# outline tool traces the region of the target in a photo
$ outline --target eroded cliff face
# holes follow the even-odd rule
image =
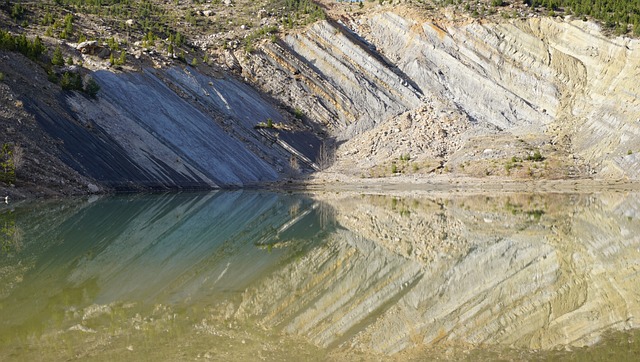
[[[218,73],[211,67],[176,67],[164,69],[147,68],[137,72],[118,72],[98,70],[91,75],[100,86],[99,96],[95,99],[79,92],[61,91],[56,85],[45,83],[47,75],[30,61],[18,54],[6,54],[2,69],[12,81],[2,87],[13,101],[2,115],[12,133],[4,141],[26,148],[24,168],[18,170],[18,186],[33,183],[46,187],[59,188],[60,192],[86,193],[104,190],[185,189],[202,189],[251,186],[313,170],[313,158],[317,150],[318,137],[273,101],[230,74]],[[55,176],[46,171],[49,178],[56,178],[52,186],[49,180],[39,183],[31,173],[43,162],[55,169]],[[266,125],[269,119],[274,126],[259,128],[259,124]],[[71,192],[66,184],[75,186]]]
[[[637,153],[640,149],[639,101],[640,87],[636,81],[640,56],[640,41],[624,38],[610,38],[603,35],[595,24],[581,21],[534,17],[495,23],[455,17],[448,13],[436,20],[400,6],[392,10],[373,11],[356,17],[344,15],[340,22],[318,22],[301,33],[288,36],[276,44],[263,44],[254,56],[239,59],[245,75],[285,103],[304,109],[311,118],[328,126],[338,140],[346,140],[337,151],[336,170],[367,176],[362,170],[396,161],[403,155],[412,155],[419,170],[432,160],[446,165],[454,172],[474,174],[504,174],[503,162],[513,157],[524,158],[538,149],[554,170],[539,174],[544,177],[638,177]],[[500,162],[498,169],[490,164]]]
[[[57,174],[74,174],[62,182],[73,185],[73,190],[210,188],[246,186],[322,169],[333,162],[333,171],[361,177],[389,176],[396,173],[423,175],[438,173],[486,177],[492,175],[517,178],[640,178],[640,111],[638,74],[640,40],[605,37],[594,23],[578,20],[543,17],[482,21],[445,9],[436,17],[406,4],[395,7],[371,7],[366,13],[345,14],[282,34],[280,39],[256,44],[254,52],[225,49],[219,60],[231,70],[241,72],[243,79],[210,65],[151,68],[140,53],[139,72],[101,71],[87,55],[87,64],[96,68],[93,76],[101,87],[97,101],[73,92],[61,92],[58,86],[46,83],[47,73],[18,54],[4,54],[0,70],[9,76],[0,89],[9,100],[2,112],[11,132],[17,128],[32,135],[26,126],[11,121],[27,112],[48,135],[31,141],[47,145],[27,155],[28,170],[41,170],[44,156],[34,154],[51,152]],[[317,163],[323,138],[328,147],[337,146]],[[256,125],[269,119],[283,127],[255,129]],[[22,174],[26,178],[37,184],[37,177]]]

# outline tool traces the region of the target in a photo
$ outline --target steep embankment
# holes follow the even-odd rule
[[[622,177],[637,178],[640,125],[638,121],[640,85],[636,82],[640,52],[640,42],[626,38],[609,38],[603,35],[595,24],[578,20],[533,17],[495,22],[480,21],[446,13],[438,21],[402,7],[369,11],[358,16],[344,15],[341,22],[317,22],[305,32],[288,36],[277,44],[263,44],[260,52],[242,61],[243,72],[279,99],[307,110],[311,117],[329,126],[337,139],[346,141],[338,148],[335,170],[362,176],[390,175],[392,169],[408,173],[427,173],[439,164],[444,171],[477,176],[494,175],[517,177]],[[533,158],[536,150],[542,156]]]
[[[59,87],[44,80],[47,76],[42,70],[20,55],[7,53],[1,69],[11,81],[3,89],[19,102],[17,109],[25,114],[26,122],[39,131],[47,143],[26,145],[18,139],[17,144],[26,148],[25,165],[17,174],[19,186],[39,182],[28,175],[33,166],[44,161],[35,151],[52,154],[56,164],[61,192],[96,192],[103,188],[121,190],[239,187],[277,180],[284,175],[291,175],[313,166],[307,156],[313,157],[316,137],[300,125],[283,126],[288,123],[284,112],[279,111],[274,104],[247,85],[228,75],[209,76],[191,67],[179,67],[164,69],[148,69],[133,73],[116,73],[104,70],[95,71],[92,76],[102,88],[96,100],[80,93],[60,91]],[[257,124],[268,119],[280,128],[255,128]],[[65,188],[64,183],[76,178],[85,180],[72,188]],[[6,114],[9,122],[16,122],[16,109]],[[300,152],[290,144],[295,142],[306,145]],[[289,161],[293,153],[299,161],[292,165]]]

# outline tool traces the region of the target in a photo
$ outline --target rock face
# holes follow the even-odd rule
[[[306,32],[287,36],[283,42],[264,44],[262,48],[263,52],[244,60],[243,71],[254,80],[264,83],[264,88],[293,107],[297,107],[305,111],[309,117],[335,130],[341,131],[335,134],[341,138],[348,138],[372,127],[378,122],[416,107],[420,104],[421,93],[417,88],[407,82],[406,76],[394,66],[386,62],[377,52],[373,51],[358,36],[339,24],[323,21],[315,24]]]
[[[434,172],[481,176],[493,175],[528,178],[560,178],[587,177],[640,179],[640,157],[640,83],[636,82],[640,40],[605,37],[593,23],[567,19],[533,17],[492,22],[461,18],[435,20],[402,5],[315,23],[303,30],[292,31],[276,41],[258,43],[251,54],[233,45],[218,57],[231,72],[242,72],[242,80],[208,66],[200,74],[196,67],[144,68],[138,73],[96,72],[94,76],[101,88],[97,101],[47,84],[45,71],[16,54],[4,55],[0,71],[8,76],[1,89],[9,95],[1,113],[8,130],[1,143],[14,143],[13,129],[27,129],[12,120],[26,109],[50,137],[42,152],[50,152],[84,178],[80,189],[91,183],[102,189],[166,189],[246,186],[323,168],[315,164],[321,149],[321,139],[328,137],[327,148],[339,145],[329,158],[335,171],[366,177],[403,173],[428,174]],[[287,126],[279,129],[254,129],[256,125],[269,119]],[[159,67],[169,64],[159,55],[148,55]],[[78,48],[88,52],[97,45],[88,41]],[[27,156],[28,169],[40,169],[32,159]],[[268,96],[248,86],[252,83]],[[68,185],[75,176],[62,180]]]
[[[277,180],[287,169],[291,152],[275,141],[279,132],[255,129],[256,124],[270,118],[276,123],[283,122],[283,117],[276,108],[248,86],[232,78],[213,78],[199,73],[194,69],[173,68],[166,70],[147,70],[140,73],[117,74],[106,71],[97,71],[93,76],[101,88],[97,100],[75,93],[68,93],[60,101],[60,107],[50,107],[35,96],[27,104],[38,121],[54,138],[59,139],[64,161],[83,174],[110,188],[121,189],[151,188],[156,189],[236,187]]]
[[[593,23],[549,18],[533,18],[503,21],[499,23],[432,21],[406,11],[370,12],[357,18],[345,18],[345,23],[323,22],[315,24],[303,33],[288,36],[279,44],[264,44],[258,54],[243,60],[243,71],[265,90],[287,103],[305,110],[311,118],[329,126],[336,138],[347,140],[338,151],[338,167],[346,171],[363,160],[363,169],[395,159],[402,154],[437,159],[454,167],[465,161],[473,162],[486,160],[483,149],[504,149],[503,159],[520,156],[539,148],[562,169],[560,177],[585,176],[597,173],[602,177],[638,177],[638,159],[633,154],[640,150],[640,126],[638,122],[640,85],[635,81],[640,50],[640,41],[624,38],[606,38]],[[411,111],[414,125],[395,133],[398,116],[404,117]],[[458,124],[440,137],[429,124]],[[517,138],[526,141],[523,145],[507,145]],[[442,147],[443,143],[448,143],[440,152],[425,146]],[[470,146],[482,142],[482,148]]]

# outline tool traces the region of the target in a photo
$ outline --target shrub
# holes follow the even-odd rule
[[[303,111],[299,108],[295,108],[294,110],[294,114],[295,118],[300,119],[301,119],[305,116],[304,115]]]
[[[16,20],[18,20],[22,18],[25,12],[25,8],[19,3],[16,3],[11,9],[11,17]]]
[[[529,155],[526,159],[531,161],[538,162],[542,161],[545,159],[541,154],[539,150],[536,150],[533,155]]]
[[[126,62],[126,52],[123,50],[120,54],[119,58],[118,59],[118,65],[124,65]]]
[[[53,70],[49,70],[51,71],[48,71],[47,76],[48,80],[53,83],[58,83],[59,80],[57,75],[56,74]]]
[[[15,183],[15,167],[13,155],[13,151],[11,149],[9,144],[5,143],[2,147],[0,154],[0,181],[7,183]]]
[[[90,97],[95,98],[96,98],[97,95],[100,89],[99,85],[93,78],[89,78],[86,82],[84,90]]]
[[[4,73],[0,72],[0,82],[3,81],[4,81],[5,77]]]
[[[54,50],[51,62],[54,65],[59,66],[63,66],[65,62],[63,57],[62,52],[59,46]]]
[[[79,74],[75,73],[65,72],[60,80],[60,84],[63,90],[83,90],[82,84],[82,80]]]

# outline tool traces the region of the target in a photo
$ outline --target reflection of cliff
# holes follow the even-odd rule
[[[572,195],[430,196],[410,198],[328,196],[320,202],[296,195],[237,191],[206,194],[151,196],[121,196],[92,202],[60,204],[51,214],[39,209],[15,209],[16,225],[25,230],[23,248],[0,260],[0,272],[12,279],[3,280],[0,302],[0,359],[22,349],[22,341],[31,338],[45,351],[56,345],[84,345],[85,351],[53,354],[52,359],[95,355],[131,345],[140,353],[118,357],[126,360],[151,353],[180,361],[195,354],[174,354],[199,345],[213,355],[228,352],[231,344],[237,353],[228,359],[248,359],[267,351],[274,360],[288,358],[293,347],[298,356],[344,350],[382,354],[469,344],[542,350],[595,343],[605,331],[640,327],[640,276],[637,271],[640,254],[640,226],[637,195]],[[137,348],[149,343],[151,333],[156,345],[168,342],[167,347],[151,351]]]
[[[640,254],[640,223],[625,214],[637,208],[637,201],[617,195],[606,198],[587,196],[511,196],[497,198],[473,197],[436,200],[396,200],[371,197],[329,201],[335,209],[338,222],[349,229],[335,233],[327,244],[313,249],[301,260],[287,266],[245,293],[244,311],[259,318],[264,325],[305,336],[319,346],[346,345],[360,350],[393,353],[412,347],[443,342],[501,345],[521,348],[548,349],[569,345],[592,344],[603,331],[638,327],[640,286],[636,267]]]
[[[0,301],[3,320],[0,326],[0,337],[6,333],[17,337],[23,329],[26,336],[35,325],[47,325],[53,317],[61,329],[70,322],[64,318],[66,311],[80,310],[93,304],[104,305],[125,301],[148,303],[193,303],[221,292],[232,293],[242,290],[257,277],[277,268],[282,259],[305,246],[295,245],[287,249],[276,249],[268,253],[254,245],[257,241],[287,236],[277,232],[280,227],[313,207],[310,199],[276,194],[240,191],[203,194],[182,194],[162,196],[120,196],[89,203],[50,205],[52,213],[43,212],[48,208],[16,211],[18,225],[28,225],[24,250],[11,258],[1,260],[0,271],[21,271]]]

